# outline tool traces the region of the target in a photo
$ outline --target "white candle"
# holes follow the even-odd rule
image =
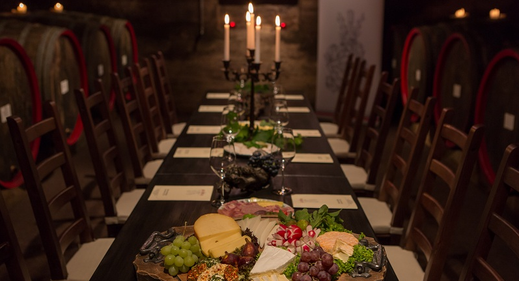
[[[254,9],[252,3],[249,3],[248,10],[248,12],[250,20],[250,25],[247,26],[248,30],[248,34],[247,49],[253,50],[255,47],[255,41],[254,22],[255,22]],[[249,40],[249,36],[250,34],[250,38]]]
[[[260,40],[261,22],[261,18],[259,15],[256,19],[256,35],[255,55],[255,63],[260,63]]]
[[[230,57],[230,27],[229,22],[230,22],[228,13],[226,14],[224,18],[224,61],[229,61]]]
[[[495,8],[495,9],[490,10],[489,15],[490,18],[493,19],[499,19],[500,17],[500,10]]]
[[[27,11],[27,6],[25,4],[21,3],[20,2],[16,9],[18,13],[26,13]]]
[[[280,18],[278,14],[275,19],[276,28],[275,43],[275,62],[279,62],[280,60],[280,32],[281,28],[280,23]]]
[[[54,6],[54,11],[57,12],[62,12],[63,10],[63,5],[58,2],[58,4],[57,2]]]

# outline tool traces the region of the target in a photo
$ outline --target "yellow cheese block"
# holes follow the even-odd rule
[[[241,233],[240,227],[235,220],[225,215],[215,213],[211,213],[202,216],[197,219],[194,224],[194,231],[196,236],[200,242],[210,239],[212,239],[224,236],[229,236],[235,233]]]
[[[225,244],[238,239],[242,236],[240,231],[237,233],[233,233],[229,235],[225,233],[212,237],[200,242],[200,246],[203,254],[207,256],[209,256],[209,251],[210,249],[220,245]]]
[[[221,257],[221,256],[225,255],[225,251],[230,253],[236,250],[236,248],[239,248],[245,245],[247,241],[251,241],[251,238],[248,236],[242,236],[237,239],[230,241],[226,243],[220,243],[220,245],[218,245],[209,249],[209,256],[215,258]]]

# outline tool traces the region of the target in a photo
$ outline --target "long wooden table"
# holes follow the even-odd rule
[[[208,134],[185,134],[189,125],[219,125],[220,113],[195,112],[190,119],[184,131],[167,157],[130,216],[94,274],[91,280],[136,280],[136,274],[132,263],[139,252],[139,249],[153,231],[164,231],[173,226],[192,225],[198,217],[206,213],[217,212],[210,202],[182,201],[147,201],[154,185],[212,185],[219,179],[210,169],[207,158],[173,158],[173,154],[178,147],[210,147],[212,135]],[[368,236],[374,237],[374,233],[350,186],[341,169],[338,161],[334,156],[325,136],[305,138],[303,144],[298,148],[298,152],[311,153],[329,153],[334,159],[334,164],[290,163],[287,167],[285,175],[285,183],[293,189],[295,194],[351,194],[359,208],[355,209],[342,210],[340,215],[344,222],[344,226],[356,233],[362,232]],[[320,129],[318,121],[312,110],[310,113],[291,113],[289,127],[296,129]],[[272,187],[252,193],[253,197],[278,200],[292,205],[291,196],[278,196],[271,193]],[[220,105],[228,103],[226,99],[203,99],[201,104],[208,105]],[[310,106],[306,100],[288,100],[288,106]],[[389,264],[385,281],[398,280]],[[280,176],[273,179],[273,185],[277,187],[280,183]],[[219,192],[215,189],[212,199],[217,198]]]

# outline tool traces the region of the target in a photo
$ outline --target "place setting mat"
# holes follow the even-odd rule
[[[327,205],[331,209],[358,209],[356,204],[351,195],[333,194],[291,194],[292,204],[294,208],[319,208],[323,205]]]
[[[220,126],[208,125],[190,125],[188,128],[186,133],[189,134],[217,134],[219,133],[221,129]]]
[[[275,95],[274,98],[277,99],[294,100],[304,100],[304,96],[302,95],[288,95],[278,94],[280,95]]]
[[[289,107],[287,108],[289,113],[310,113],[310,108],[306,107]]]
[[[221,113],[226,105],[200,105],[198,109],[198,112],[217,112]]]
[[[209,158],[210,152],[210,147],[177,147],[174,154],[173,153],[173,158]]]
[[[300,135],[303,137],[321,137],[321,134],[319,130],[311,129],[293,129],[293,134],[296,135]]]
[[[210,92],[206,94],[206,98],[209,99],[229,99],[230,95],[230,93],[218,92]]]
[[[213,185],[155,185],[153,189],[148,198],[148,201],[210,201],[213,191]]]
[[[334,161],[330,154],[324,153],[296,153],[296,154],[292,161],[294,163],[334,163]]]

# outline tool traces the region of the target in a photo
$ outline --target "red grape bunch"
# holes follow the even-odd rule
[[[325,252],[321,247],[317,247],[311,251],[303,252],[300,259],[299,263],[297,267],[298,271],[294,272],[292,276],[292,281],[332,281],[332,276],[337,273],[339,269],[338,265],[334,263],[333,256],[330,254]]]

